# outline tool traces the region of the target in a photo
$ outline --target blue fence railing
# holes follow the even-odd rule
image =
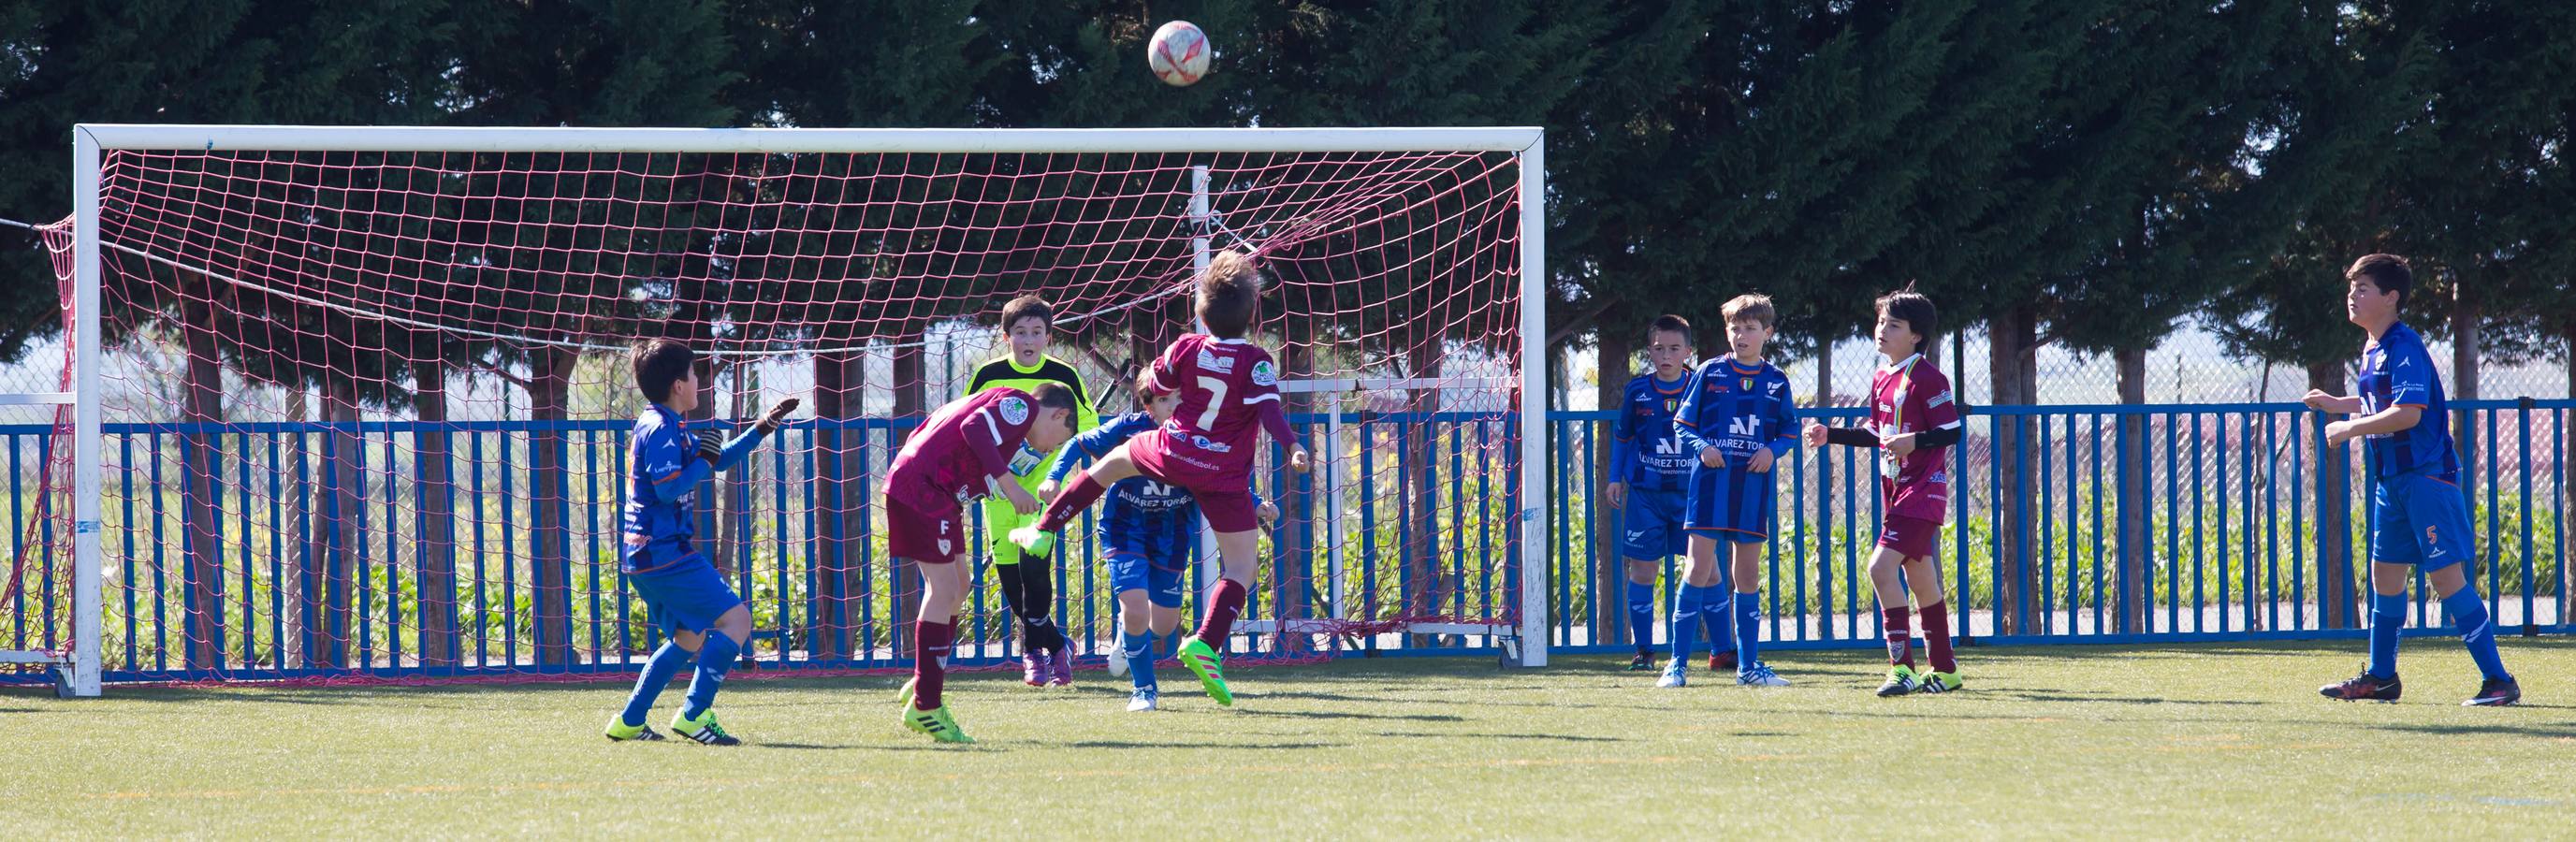
[[[626,671],[657,643],[659,633],[614,566],[628,423],[568,422],[108,425],[105,437],[106,662],[110,679]],[[2355,635],[2364,623],[2367,480],[2353,451],[2323,448],[2321,416],[2293,404],[1989,407],[1970,412],[1967,440],[1951,454],[1953,496],[1941,563],[1962,637],[1997,642],[2207,640]],[[1481,633],[1400,634],[1405,620],[1482,626],[1512,622],[1520,568],[1518,420],[1502,414],[1442,412],[1299,416],[1327,469],[1293,477],[1271,461],[1259,485],[1288,511],[1267,542],[1249,620],[1325,620],[1340,636],[1295,634],[1242,642],[1266,654],[1480,652],[1491,640]],[[738,479],[702,486],[698,540],[755,608],[755,657],[770,668],[903,667],[916,581],[884,557],[876,482],[912,420],[863,419],[795,424]],[[2458,426],[2475,441],[2465,478],[2479,530],[2478,584],[2500,626],[2529,633],[2568,631],[2567,432],[2576,401],[2482,401],[2457,404]],[[1879,512],[1871,459],[1852,448],[1801,450],[1779,468],[1780,522],[1765,551],[1765,636],[1787,648],[1877,644],[1878,623],[1864,570]],[[1561,651],[1625,651],[1614,523],[1599,494],[1609,415],[1557,411],[1538,524],[1543,528],[1549,644]],[[0,648],[60,648],[69,640],[69,544],[43,472],[64,442],[49,425],[0,427],[8,483],[10,576],[0,594]],[[1086,525],[1058,568],[1061,619],[1079,639],[1113,639],[1108,583]],[[980,564],[961,634],[967,663],[1011,658],[1011,628]],[[2439,602],[2417,599],[2413,624],[2440,628]],[[1837,407],[1804,414],[1842,424],[1861,411]]]

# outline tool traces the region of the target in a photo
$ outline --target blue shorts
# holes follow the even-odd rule
[[[1682,516],[1687,498],[1686,492],[1633,490],[1628,494],[1622,514],[1622,554],[1629,559],[1653,560],[1684,553],[1687,549],[1686,534],[1682,528]]]
[[[1686,528],[1693,533],[1712,533],[1712,537],[1739,543],[1764,543],[1776,526],[1776,472],[1753,474],[1732,462],[1725,468],[1696,468],[1693,473]]]
[[[703,634],[710,630],[719,618],[743,601],[703,555],[693,553],[673,567],[658,571],[627,575],[627,581],[650,609],[655,623],[666,632],[682,629]]]
[[[2464,492],[2458,485],[2434,477],[2423,471],[2382,478],[2373,489],[2374,524],[2370,542],[2371,561],[2417,565],[2426,573],[2466,561],[2477,551]]]
[[[1145,591],[1150,603],[1158,607],[1176,609],[1181,606],[1183,593],[1183,571],[1179,565],[1167,567],[1155,563],[1145,554],[1112,550],[1106,557],[1114,594],[1136,589]]]

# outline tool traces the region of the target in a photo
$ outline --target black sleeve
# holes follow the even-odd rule
[[[1880,440],[1865,429],[1850,427],[1836,427],[1828,426],[1827,431],[1827,443],[1847,446],[1876,448],[1880,446]]]
[[[1916,447],[1923,448],[1944,447],[1954,445],[1961,441],[1963,428],[1954,426],[1925,431],[1916,435]]]

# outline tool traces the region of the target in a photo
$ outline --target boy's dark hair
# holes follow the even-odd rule
[[[1740,319],[1757,320],[1766,330],[1776,328],[1776,311],[1772,302],[1767,296],[1758,294],[1744,294],[1729,301],[1721,308],[1722,317],[1730,324]]]
[[[1904,321],[1910,330],[1922,338],[1914,351],[1928,357],[1934,356],[1934,339],[1937,329],[1937,311],[1928,297],[1914,290],[1913,284],[1909,282],[1905,287],[1880,297],[1875,303],[1877,311],[1882,315]]]
[[[1034,294],[1020,296],[1009,301],[1002,310],[1001,321],[1002,329],[1007,332],[1023,319],[1035,318],[1051,326],[1053,320],[1051,304],[1045,299]]]
[[[2398,305],[2402,307],[2411,295],[2412,275],[2410,262],[2405,257],[2383,253],[2374,253],[2359,258],[2345,273],[2346,281],[2367,277],[2382,293],[2394,293],[2399,295]]]
[[[1650,324],[1646,339],[1651,346],[1655,334],[1659,332],[1675,333],[1681,336],[1685,346],[1695,346],[1695,340],[1692,328],[1689,322],[1679,315],[1666,314],[1657,317]]]
[[[695,362],[695,354],[687,345],[676,340],[664,338],[644,341],[634,346],[631,353],[631,361],[636,385],[648,400],[658,404],[668,401],[674,383],[686,375]]]
[[[1040,409],[1063,409],[1071,413],[1077,413],[1077,399],[1072,389],[1060,383],[1054,382],[1046,382],[1038,385],[1031,390],[1031,395]],[[1069,414],[1067,424],[1073,423]]]
[[[1265,271],[1258,261],[1249,254],[1230,250],[1214,256],[1198,284],[1196,314],[1212,335],[1226,339],[1242,338],[1249,330],[1257,310],[1259,298],[1266,284]]]

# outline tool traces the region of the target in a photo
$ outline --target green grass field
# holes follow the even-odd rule
[[[624,694],[621,684],[343,688],[112,688],[106,700],[56,701],[45,688],[0,688],[0,722],[14,745],[0,817],[13,836],[441,837],[537,834],[973,838],[1006,831],[1052,838],[1641,838],[1740,830],[1774,835],[1891,837],[1944,827],[1962,838],[2082,836],[2547,837],[2576,819],[2576,701],[2550,679],[2576,671],[2576,640],[2505,641],[2530,700],[2518,709],[2460,709],[2477,676],[2452,639],[2409,639],[2407,701],[2392,705],[2325,702],[2312,688],[2351,674],[2361,643],[1966,649],[1966,693],[1879,700],[1870,652],[1782,652],[1772,661],[1797,687],[1760,691],[1716,683],[1668,691],[1602,657],[1562,658],[1543,672],[1501,671],[1484,659],[1390,659],[1237,670],[1238,708],[1221,710],[1165,671],[1166,711],[1123,713],[1124,681],[1086,672],[1076,691],[1037,691],[990,672],[952,682],[951,704],[980,745],[941,748],[898,727],[892,677],[735,680],[718,708],[747,747],[606,743],[597,729]],[[654,718],[658,728],[680,696],[675,686]]]

